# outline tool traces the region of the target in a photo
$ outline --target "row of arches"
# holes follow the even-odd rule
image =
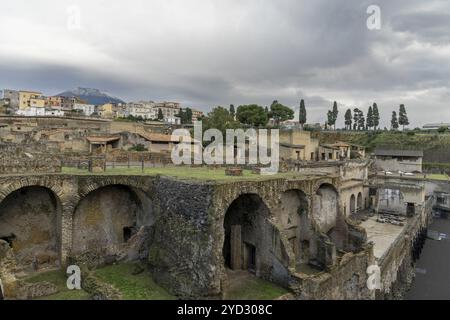
[[[113,255],[136,234],[140,227],[154,224],[151,201],[143,191],[127,186],[118,184],[101,187],[90,192],[80,200],[73,212],[72,219],[72,229],[65,232],[71,232],[72,244],[70,249],[71,254],[77,255],[89,251],[96,251],[103,255]],[[19,269],[26,269],[46,267],[56,267],[61,264],[62,222],[62,205],[60,199],[51,189],[41,186],[27,186],[12,192],[0,202],[0,239],[7,241],[13,249]]]
[[[338,193],[333,185],[323,184],[312,197],[308,197],[303,191],[296,189],[288,190],[283,193],[277,206],[271,211],[258,195],[249,193],[241,195],[231,203],[225,213],[223,225],[224,233],[223,256],[226,268],[234,270],[247,270],[257,275],[261,275],[269,270],[271,279],[283,277],[289,262],[287,257],[286,248],[291,253],[296,267],[318,261],[317,235],[324,234],[339,247],[343,234],[337,230],[339,201]],[[284,243],[280,240],[283,236],[286,241]]]
[[[355,194],[352,194],[350,198],[350,214],[354,214],[362,210],[366,207],[365,203],[363,207],[363,196],[361,192],[360,191],[357,195],[357,197],[355,197]]]

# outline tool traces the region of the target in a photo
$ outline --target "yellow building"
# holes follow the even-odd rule
[[[114,118],[117,111],[116,105],[115,105],[111,103],[105,103],[107,104],[103,104],[100,108],[100,112],[99,113],[102,118],[107,118],[109,119]]]
[[[25,91],[19,91],[19,109],[24,110],[24,109],[28,109],[30,107],[44,107],[45,105],[45,98],[43,97],[41,92],[33,91],[27,91],[23,90]]]
[[[319,139],[311,138],[311,134],[309,131],[305,131],[298,129],[292,129],[280,131],[280,158],[283,160],[293,160],[316,161],[317,159],[317,153],[319,146]]]

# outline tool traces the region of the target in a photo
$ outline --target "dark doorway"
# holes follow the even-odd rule
[[[250,244],[246,243],[245,242],[246,247],[247,259],[247,270],[253,273],[256,271],[256,247]]]
[[[3,240],[7,242],[12,249],[13,243],[13,242],[16,238],[16,236],[12,233],[8,236],[2,236],[1,235],[0,240]]]
[[[134,228],[132,227],[124,227],[123,230],[123,241],[126,242],[132,237]]]
[[[407,208],[406,213],[408,217],[410,217],[414,215],[415,213],[415,204],[413,203],[407,203]]]

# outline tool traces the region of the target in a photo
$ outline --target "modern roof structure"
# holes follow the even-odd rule
[[[375,155],[378,156],[389,156],[408,157],[423,157],[423,151],[417,150],[411,150],[391,149],[376,149],[375,151]]]
[[[450,128],[450,123],[431,123],[423,125],[423,129],[439,129],[441,127],[445,127]]]

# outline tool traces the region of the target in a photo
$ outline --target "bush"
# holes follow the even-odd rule
[[[448,127],[444,126],[441,126],[437,131],[440,133],[446,133],[448,131]]]
[[[135,151],[139,152],[148,151],[148,149],[142,144],[138,144],[134,146],[129,149],[129,151]]]

